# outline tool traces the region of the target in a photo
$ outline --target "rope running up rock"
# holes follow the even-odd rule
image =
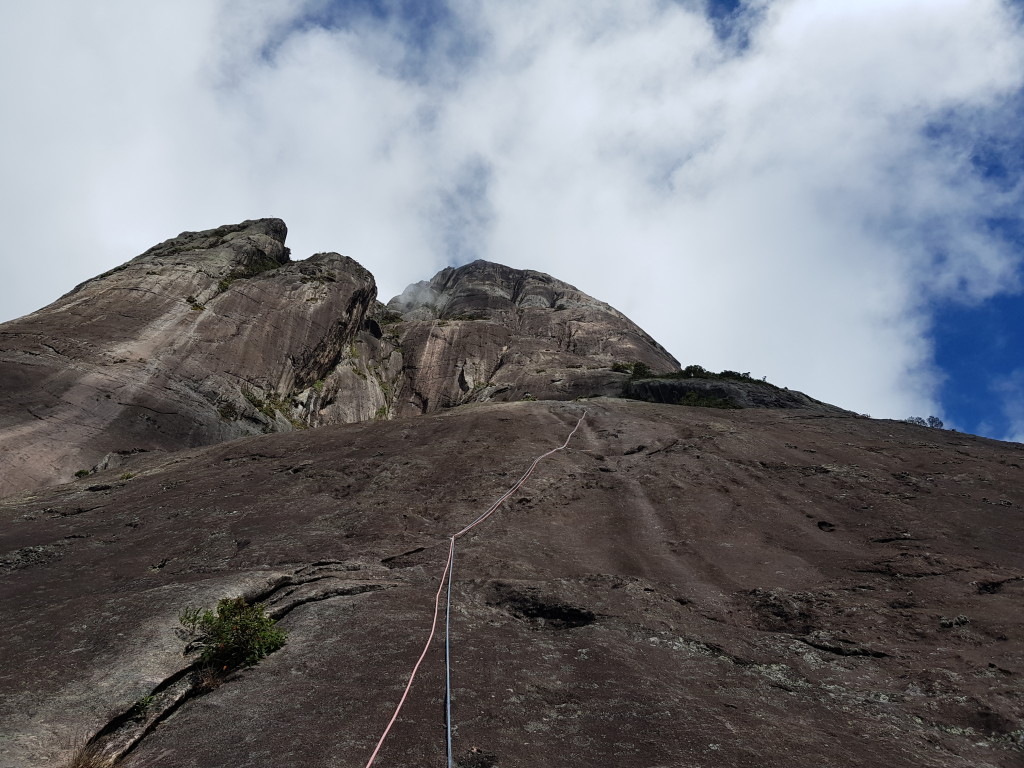
[[[476,519],[450,537],[448,554],[434,602],[434,611],[430,632],[425,645],[412,670],[407,684],[396,708],[367,763],[365,768],[371,768],[406,700],[420,666],[429,649],[435,634],[440,610],[440,598],[447,584],[445,673],[446,683],[446,747],[448,768],[453,767],[452,743],[450,651],[449,632],[450,628],[451,582],[456,540],[464,535],[487,519],[527,481],[542,460],[566,448],[587,415],[585,409],[575,426],[561,446],[552,449],[537,457],[521,478],[504,494]]]

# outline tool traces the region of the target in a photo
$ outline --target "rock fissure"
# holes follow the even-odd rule
[[[213,679],[204,669],[200,660],[194,660],[161,681],[144,697],[106,723],[85,745],[83,751],[111,766],[124,759],[158,726],[194,698],[208,693],[222,683],[227,683],[244,673],[242,669],[232,670],[225,678]],[[288,599],[267,613],[278,622],[298,607],[342,597],[350,597],[400,586],[400,581],[355,584]],[[331,575],[325,575],[314,578],[294,580],[286,577],[266,590],[258,592],[254,602],[272,601],[277,592],[292,586],[299,586],[338,577]]]

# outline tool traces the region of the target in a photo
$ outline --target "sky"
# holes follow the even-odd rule
[[[442,268],[481,258],[549,273],[624,311],[686,365],[737,370],[874,417],[939,416],[949,428],[1024,442],[1024,27],[1021,4],[1007,0],[446,0],[95,0],[37,0],[0,4],[0,69],[0,204],[4,213],[0,322],[38,309],[87,279],[178,233],[272,215],[287,221],[293,259],[331,250],[353,257],[374,273],[383,300]]]

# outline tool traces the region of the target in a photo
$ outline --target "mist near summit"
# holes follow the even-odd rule
[[[1021,291],[1021,128],[1024,43],[1019,5],[997,0],[795,0],[728,2],[372,2],[195,0],[167,6],[116,0],[95,5],[58,0],[0,7],[4,77],[0,93],[8,106],[0,188],[7,221],[0,321],[31,312],[83,281],[178,233],[266,215],[286,219],[293,259],[333,249],[357,259],[375,275],[384,301],[442,268],[480,258],[550,273],[626,313],[685,364],[743,371],[877,418],[935,414],[961,429],[981,428],[947,407],[941,396],[949,375],[936,360],[936,324],[949,307],[974,307]],[[1024,360],[1019,359],[998,377],[975,385],[991,398],[988,435],[1024,439]]]

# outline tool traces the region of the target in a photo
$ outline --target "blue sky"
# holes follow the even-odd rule
[[[288,221],[294,258],[334,249],[356,258],[376,275],[384,300],[444,266],[484,258],[552,273],[628,313],[685,363],[746,371],[876,418],[937,415],[952,427],[999,438],[1024,440],[1024,357],[1021,353],[1024,35],[1018,4],[993,0],[691,0],[470,2],[466,0],[186,0],[171,4],[42,0],[0,7],[0,63],[9,74],[0,85],[9,114],[0,156],[0,198],[7,215],[0,321],[21,315],[177,232],[272,214]]]

